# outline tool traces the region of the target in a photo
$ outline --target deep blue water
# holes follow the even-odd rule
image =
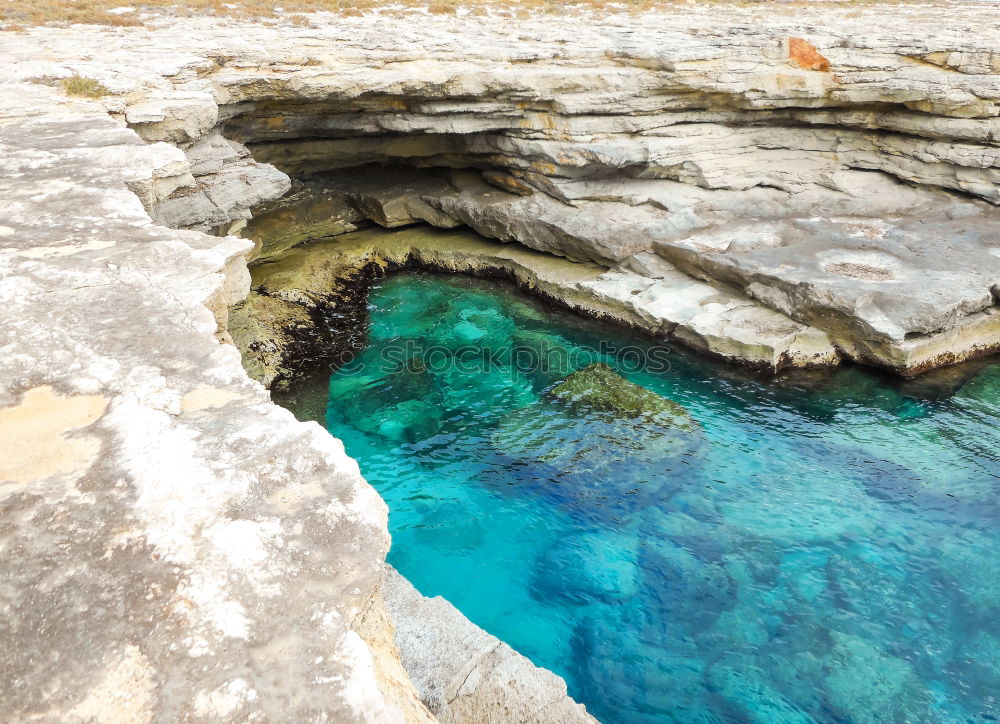
[[[604,722],[979,722],[1000,718],[1000,365],[984,365],[954,393],[928,400],[883,377],[855,368],[801,380],[765,381],[679,350],[668,353],[637,335],[542,307],[503,283],[407,272],[380,282],[371,295],[367,348],[330,379],[326,422],[389,505],[393,545],[388,559],[426,595],[443,595],[476,623],[566,679],[570,693]],[[546,393],[567,373],[602,360],[630,380],[683,406],[695,423],[680,431],[643,417],[555,399]],[[537,369],[527,354],[514,361],[496,353],[514,348],[548,351],[556,368]],[[469,348],[490,350],[492,366],[472,364]],[[640,354],[663,367],[659,372],[635,368]]]

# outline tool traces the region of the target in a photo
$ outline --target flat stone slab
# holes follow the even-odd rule
[[[174,145],[148,145],[92,102],[70,100],[40,86],[6,85],[0,97],[0,292],[5,309],[0,318],[0,440],[0,542],[5,581],[0,593],[0,697],[3,719],[162,721],[311,720],[320,712],[337,721],[394,721],[397,715],[379,691],[367,645],[351,629],[353,619],[378,585],[388,542],[385,506],[339,443],[317,425],[297,422],[246,375],[235,347],[220,342],[228,306],[246,294],[248,240],[155,227],[133,190],[154,196],[177,169]]]
[[[411,584],[390,566],[385,566],[382,593],[396,629],[395,639],[403,664],[408,671],[415,672],[414,681],[423,701],[441,722],[458,724],[472,721],[496,724],[521,723],[585,724],[597,721],[568,696],[565,683],[559,676],[539,668],[498,639],[481,630],[442,597],[423,597]]]
[[[1000,291],[1000,237],[993,232],[993,224],[974,217],[928,221],[843,218],[800,220],[784,223],[729,225],[657,246],[657,252],[690,272],[743,290],[747,295],[798,320],[827,331],[839,345],[867,362],[871,359],[906,372],[935,362],[935,356],[944,353],[960,358],[988,347],[1000,348],[1000,338],[991,323]]]

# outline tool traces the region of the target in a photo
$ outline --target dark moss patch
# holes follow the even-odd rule
[[[696,425],[687,410],[681,405],[629,381],[617,374],[607,364],[595,363],[571,374],[549,391],[552,397],[568,402],[583,404],[594,410],[622,413],[629,416],[654,418],[662,424],[682,429],[693,429]]]

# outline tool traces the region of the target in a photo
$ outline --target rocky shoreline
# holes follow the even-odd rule
[[[1000,350],[1000,225],[1000,56],[989,3],[851,10],[828,4],[787,12],[771,4],[716,13],[693,8],[661,16],[508,20],[499,18],[413,17],[312,18],[270,26],[191,18],[158,21],[152,28],[46,28],[0,33],[0,190],[0,291],[3,301],[0,427],[13,453],[0,467],[0,516],[7,569],[0,694],[6,716],[88,721],[102,711],[141,721],[275,719],[553,721],[586,720],[556,678],[488,642],[465,658],[482,686],[439,698],[430,651],[453,651],[398,634],[427,623],[399,612],[437,609],[383,574],[388,538],[385,507],[336,439],[272,404],[267,388],[289,365],[288,348],[348,269],[414,263],[453,271],[506,274],[562,304],[629,324],[735,362],[774,371],[854,360],[906,375]],[[75,74],[99,81],[107,93],[95,99],[66,97],[58,83]],[[511,669],[539,685],[531,698],[502,682]]]
[[[688,346],[725,360],[770,373],[788,366],[799,368],[823,368],[837,364],[837,354],[824,336],[784,317],[751,307],[747,327],[716,335],[673,320],[670,315],[689,313],[706,295],[694,302],[658,292],[652,279],[624,270],[610,270],[598,264],[574,262],[517,245],[492,242],[464,229],[438,230],[424,225],[387,231],[377,228],[316,240],[281,253],[264,263],[253,265],[250,295],[230,311],[230,330],[250,375],[268,387],[283,387],[323,362],[333,343],[326,331],[344,324],[325,323],[325,316],[351,316],[354,308],[363,303],[369,281],[399,268],[415,268],[509,279],[525,291],[558,306],[612,322],[665,341],[682,340]],[[726,296],[716,294],[722,304]]]

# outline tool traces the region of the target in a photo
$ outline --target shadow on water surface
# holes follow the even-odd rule
[[[501,282],[408,271],[377,282],[369,297],[365,348],[344,369],[318,372],[275,399],[304,419],[320,420],[345,446],[390,506],[391,562],[426,595],[443,595],[475,622],[566,679],[572,695],[605,722],[789,722],[988,721],[1000,716],[1000,523],[997,419],[1000,414],[1000,364],[986,360],[912,381],[898,381],[853,366],[825,374],[790,374],[771,380],[672,349],[667,370],[636,366],[635,359],[663,359],[661,344],[539,303]],[[569,352],[571,361],[544,370],[511,359],[472,371],[447,362],[467,348],[503,351],[522,347]],[[443,350],[443,366],[422,355],[430,348]],[[560,389],[567,376],[582,369],[587,373]]]

